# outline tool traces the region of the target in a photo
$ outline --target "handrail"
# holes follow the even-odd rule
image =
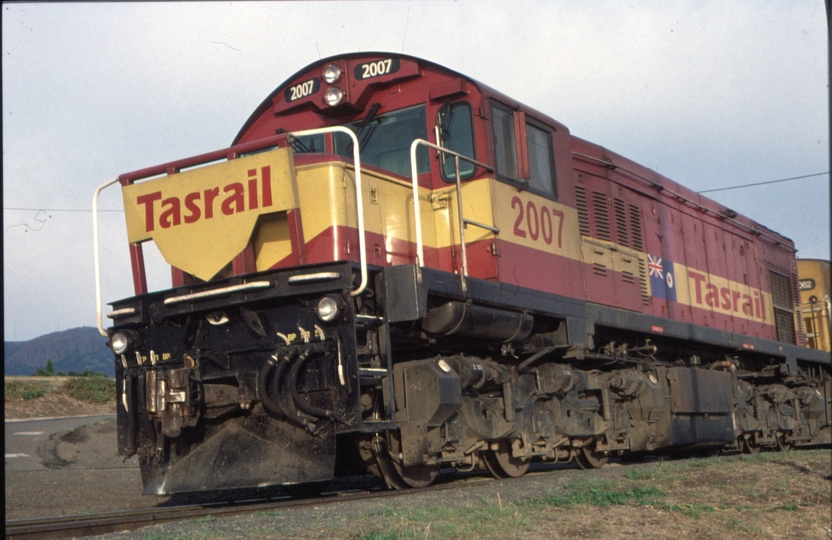
[[[455,165],[455,179],[457,195],[457,207],[459,218],[459,229],[462,263],[461,283],[463,291],[467,290],[466,280],[467,274],[467,254],[464,230],[468,224],[489,230],[495,234],[499,234],[499,228],[487,225],[471,220],[465,219],[463,215],[461,184],[459,166],[460,159],[491,172],[495,171],[492,167],[468,157],[429,142],[423,139],[415,139],[411,145],[411,167],[414,210],[414,219],[416,231],[417,255],[417,269],[422,267],[424,263],[424,258],[418,186],[418,169],[416,159],[416,151],[419,146],[424,146],[454,157]]]
[[[101,191],[118,182],[119,177],[115,177],[99,186],[94,192],[92,204],[94,244],[94,269],[96,297],[97,327],[101,335],[107,337],[108,335],[103,326],[101,298],[100,263],[98,225],[98,198]]]
[[[357,137],[353,131],[343,126],[326,127],[289,133],[289,137],[300,137],[334,132],[338,132],[346,134],[352,139],[354,168],[355,168],[355,186],[359,241],[359,249],[361,280],[360,285],[349,294],[352,296],[357,296],[363,292],[368,283],[367,258],[365,247],[365,232],[363,208],[363,201],[359,144]]]
[[[341,132],[346,134],[353,140],[353,155],[355,171],[357,218],[358,222],[361,280],[359,286],[350,293],[353,297],[361,294],[368,284],[367,259],[365,247],[365,235],[359,146],[357,138],[351,130],[342,126],[334,126],[323,128],[300,131],[251,142],[185,159],[117,176],[101,185],[94,191],[92,208],[93,218],[94,267],[95,279],[97,324],[98,330],[103,337],[108,335],[104,329],[102,312],[98,214],[98,199],[101,191],[121,180],[128,182],[156,175],[175,168],[188,167],[236,155],[245,151],[252,151],[278,142],[289,136],[298,137],[333,132]]]

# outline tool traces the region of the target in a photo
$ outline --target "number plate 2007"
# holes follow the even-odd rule
[[[287,103],[295,101],[309,96],[318,92],[320,88],[320,82],[318,78],[314,78],[290,87],[286,89],[284,98]]]
[[[354,69],[354,78],[361,80],[387,75],[399,71],[400,67],[400,60],[397,58],[390,58],[386,59],[383,59],[358,65]]]

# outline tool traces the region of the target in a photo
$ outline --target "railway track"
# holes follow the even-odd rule
[[[9,520],[5,522],[5,540],[25,540],[72,538],[94,536],[114,532],[125,532],[167,522],[194,520],[210,517],[217,518],[277,510],[287,510],[321,506],[345,502],[389,498],[477,486],[485,486],[491,483],[519,481],[534,476],[553,474],[571,466],[564,464],[544,464],[536,463],[528,473],[519,478],[496,479],[479,472],[440,476],[437,483],[425,488],[410,490],[383,490],[379,487],[356,488],[354,483],[342,490],[325,492],[322,496],[301,498],[286,496],[276,496],[207,502],[94,514],[85,514],[40,518]],[[652,456],[645,463],[665,460],[668,456]]]
[[[114,532],[124,532],[166,522],[192,520],[210,516],[216,518],[276,510],[285,510],[377,498],[388,498],[432,491],[438,491],[476,484],[485,484],[496,481],[491,478],[476,477],[437,485],[419,490],[395,491],[346,491],[332,492],[320,497],[310,498],[295,498],[285,497],[177,506],[104,513],[14,520],[8,520],[5,524],[5,540],[31,540],[72,538],[99,535]]]

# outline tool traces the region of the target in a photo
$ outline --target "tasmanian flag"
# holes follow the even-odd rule
[[[674,267],[672,261],[648,254],[648,267],[651,284],[652,296],[672,301],[676,301],[676,288]]]

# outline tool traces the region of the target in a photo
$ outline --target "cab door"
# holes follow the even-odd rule
[[[496,234],[493,217],[493,201],[489,178],[471,179],[479,172],[473,164],[464,160],[459,159],[460,194],[456,183],[457,167],[455,157],[436,151],[440,180],[430,196],[430,204],[433,212],[436,240],[436,252],[438,267],[443,270],[462,274],[466,266],[468,276],[483,279],[496,279],[498,275],[495,242]],[[476,160],[474,144],[473,109],[469,102],[446,99],[437,110],[434,132],[439,146]]]

